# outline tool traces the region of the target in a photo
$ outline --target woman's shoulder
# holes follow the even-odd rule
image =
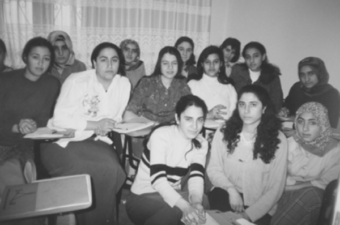
[[[280,80],[279,75],[281,75],[280,69],[276,66],[272,64],[268,63],[264,66],[262,67],[261,74],[259,80],[264,84],[268,84],[275,80]]]
[[[166,126],[162,126],[153,131],[153,132],[150,137],[150,139],[157,140],[163,140],[170,141],[172,137],[176,135],[178,130],[176,127],[176,125],[164,125]]]

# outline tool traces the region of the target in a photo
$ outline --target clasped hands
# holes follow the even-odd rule
[[[201,204],[197,203],[195,204],[188,204],[188,206],[183,209],[182,210],[183,215],[181,221],[187,225],[197,225],[204,224],[206,220],[205,212],[203,207]]]
[[[106,136],[108,132],[112,131],[115,127],[116,121],[112,119],[105,118],[96,122],[96,128],[94,130],[95,134],[101,136]]]

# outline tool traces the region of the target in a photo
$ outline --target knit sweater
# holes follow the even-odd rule
[[[193,146],[191,140],[185,138],[176,125],[172,125],[159,128],[152,133],[142,157],[135,180],[131,188],[132,192],[139,195],[141,194],[157,192],[161,195],[166,203],[173,207],[182,196],[175,190],[181,190],[181,179],[190,171],[189,181],[188,182],[189,194],[203,198],[203,186],[204,168],[206,159],[207,149],[198,149]]]
[[[285,100],[284,105],[289,110],[291,115],[295,115],[298,108],[305,103],[313,101],[320,103],[326,107],[328,111],[329,120],[332,127],[335,128],[337,127],[340,114],[340,97],[339,92],[336,88],[331,88],[327,91],[326,91],[319,95],[310,96],[305,93],[301,87],[301,82],[296,82],[291,88],[288,95]]]
[[[266,65],[266,67],[262,68],[260,76],[256,82],[252,82],[248,68],[245,64],[236,64],[233,68],[230,78],[233,79],[235,88],[238,93],[241,88],[247,85],[252,84],[261,86],[266,89],[278,113],[281,108],[283,100],[283,94],[280,80],[279,76],[280,72],[278,68],[270,64]]]
[[[265,164],[260,158],[255,159],[250,155],[244,154],[244,151],[252,153],[252,146],[248,146],[240,141],[232,154],[227,153],[227,145],[223,140],[223,134],[219,129],[215,134],[211,148],[211,156],[207,168],[207,173],[213,185],[226,190],[230,187],[233,187],[240,191],[242,191],[244,199],[244,205],[249,206],[245,211],[252,221],[255,221],[262,217],[267,213],[272,214],[274,213],[276,204],[280,197],[284,189],[287,169],[287,141],[284,135],[280,131],[279,135],[280,143],[275,153],[275,156],[269,164]],[[238,178],[239,176],[242,182],[237,182]],[[237,154],[238,151],[243,151],[243,153]]]

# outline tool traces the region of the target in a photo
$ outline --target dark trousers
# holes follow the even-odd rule
[[[207,194],[209,201],[211,211],[212,210],[218,210],[222,212],[225,212],[230,211],[234,212],[230,205],[229,196],[228,192],[223,189],[219,188],[214,188],[213,190],[208,193]],[[258,225],[269,225],[270,223],[271,217],[268,213],[256,221],[254,223]],[[243,195],[241,194],[242,199],[243,199]],[[247,208],[247,206],[244,207]]]
[[[43,164],[51,176],[55,177],[82,174],[88,174],[91,176],[93,196],[93,203],[90,208],[76,212],[77,224],[85,225],[102,224],[117,224],[116,195],[118,193],[124,182],[126,177],[124,170],[121,168],[119,160],[116,153],[110,145],[100,141],[95,141],[90,138],[86,140],[78,142],[70,142],[65,149],[54,143],[41,144],[41,158]]]
[[[177,206],[171,207],[164,201],[161,195],[157,192],[153,193],[138,195],[131,193],[127,200],[126,209],[130,219],[137,225],[143,225],[141,224],[150,225],[172,225],[183,224],[180,220],[182,217],[182,212]],[[202,203],[204,208],[209,208],[208,202],[205,195]],[[188,200],[189,192],[179,192],[184,199]]]

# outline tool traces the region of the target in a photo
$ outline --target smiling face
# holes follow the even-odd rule
[[[137,59],[138,55],[138,50],[136,45],[131,43],[130,43],[126,45],[122,50],[125,59],[125,63],[129,64],[129,63],[133,62]]]
[[[305,112],[298,116],[297,121],[297,130],[301,137],[304,141],[309,142],[313,141],[321,135],[321,128],[312,113],[308,112]]]
[[[245,53],[245,61],[249,69],[255,72],[257,72],[261,70],[261,67],[262,63],[265,59],[266,55],[264,54],[262,55],[260,51],[258,49],[254,48],[248,48]]]
[[[264,113],[265,109],[263,106],[262,102],[258,99],[256,95],[252,93],[243,93],[238,102],[238,110],[241,120],[242,118],[243,123],[248,125],[259,124],[261,120],[262,114]]]
[[[231,48],[233,47],[230,45],[226,46],[223,50],[224,60],[225,63],[229,63],[235,55],[235,50]]]
[[[107,82],[112,80],[117,73],[119,68],[119,57],[115,49],[111,48],[105,48],[101,50],[96,59],[96,61],[94,61],[94,64],[96,71],[97,76],[99,81]]]
[[[162,58],[161,63],[161,76],[163,76],[165,78],[172,80],[176,75],[178,71],[178,62],[176,56],[169,53],[165,53]]]
[[[71,51],[68,47],[64,41],[60,40],[59,40],[54,43],[55,57],[56,62],[61,65],[65,65],[70,57]]]
[[[300,80],[304,87],[308,88],[309,89],[313,87],[319,82],[318,77],[314,68],[310,67],[312,66],[304,65],[306,66],[302,66],[299,71],[299,76]]]
[[[196,138],[202,129],[204,122],[204,114],[202,108],[192,105],[193,106],[188,106],[181,114],[179,119],[176,113],[175,119],[178,125],[178,127],[183,136],[188,139],[192,139]]]
[[[218,73],[222,64],[218,55],[214,53],[209,55],[208,56],[202,64],[202,66],[204,69],[204,73],[209,76],[212,77],[217,77],[218,75]]]
[[[177,46],[177,48],[180,53],[183,63],[186,63],[190,58],[193,53],[193,48],[189,42],[183,42]]]
[[[50,65],[51,61],[51,53],[49,49],[45,47],[36,46],[38,47],[33,47],[31,51],[29,53],[26,60],[27,64],[26,66],[25,77],[29,79],[30,80],[35,81],[39,79],[48,69]]]

